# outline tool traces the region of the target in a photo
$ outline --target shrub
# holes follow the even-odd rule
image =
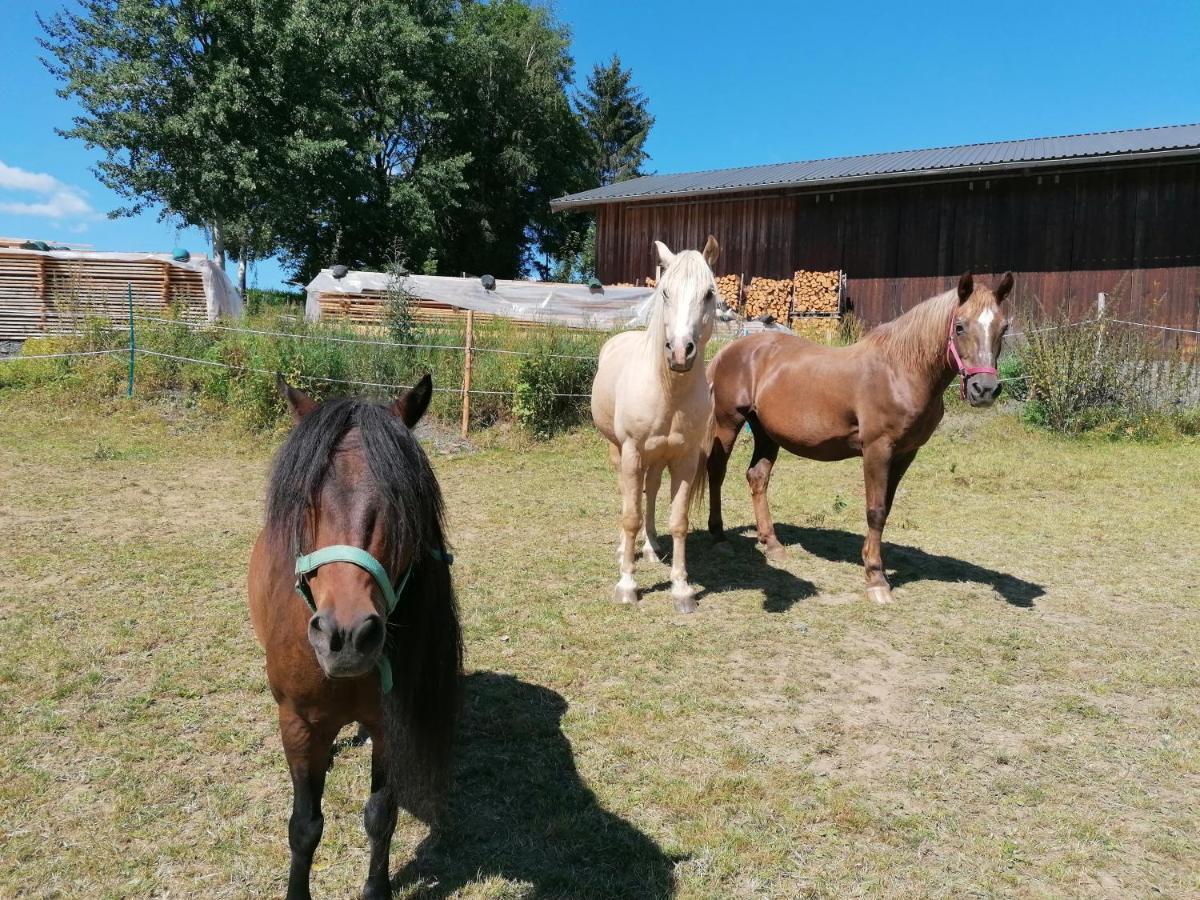
[[[513,398],[513,413],[518,423],[534,437],[544,439],[585,419],[589,408],[588,394],[596,371],[596,360],[567,358],[542,349],[534,355],[520,358],[517,374],[517,383]]]
[[[1025,421],[1068,434],[1097,431],[1115,436],[1153,438],[1167,431],[1186,432],[1193,428],[1200,405],[1200,364],[1177,353],[1164,353],[1141,332],[1102,320],[1073,325],[1061,320],[1046,330],[1030,332],[1019,359],[1027,377],[1027,402],[1022,414]]]

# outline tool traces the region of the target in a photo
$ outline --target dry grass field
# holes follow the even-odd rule
[[[955,414],[918,458],[901,490],[884,547],[898,602],[882,608],[861,600],[862,485],[857,465],[780,461],[772,493],[789,561],[772,567],[754,546],[741,443],[727,486],[727,522],[735,531],[732,555],[713,553],[701,522],[688,547],[694,581],[704,588],[697,615],[674,614],[664,566],[640,566],[641,608],[613,606],[617,494],[601,442],[587,430],[535,446],[492,434],[477,451],[433,455],[448,501],[470,674],[447,831],[434,842],[418,824],[402,820],[392,851],[397,897],[1184,897],[1200,895],[1200,446],[1070,442],[1027,429],[1003,412]],[[290,791],[259,654],[246,615],[242,580],[274,443],[168,407],[131,404],[74,407],[52,395],[0,394],[0,710],[0,897],[269,897],[283,893]],[[366,874],[367,844],[360,820],[367,787],[366,748],[346,746],[334,761],[313,885],[318,897],[352,897]]]

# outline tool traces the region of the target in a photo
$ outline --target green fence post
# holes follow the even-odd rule
[[[129,322],[129,363],[127,397],[132,399],[134,384],[135,362],[136,341],[135,343],[134,320],[132,292],[132,285],[127,283],[128,312]]]

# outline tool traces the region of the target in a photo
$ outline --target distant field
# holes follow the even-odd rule
[[[743,444],[726,486],[726,523],[735,531],[732,557],[712,553],[701,521],[688,549],[694,582],[704,588],[698,614],[674,614],[665,566],[640,565],[641,608],[613,606],[618,497],[601,442],[587,430],[533,446],[486,432],[484,449],[433,457],[447,497],[470,670],[449,830],[434,844],[416,823],[402,820],[392,851],[398,897],[727,897],[1200,896],[1200,583],[1195,552],[1200,525],[1200,446],[1060,441],[996,413],[956,413],[918,458],[901,490],[884,545],[897,603],[881,608],[861,600],[862,487],[857,465],[780,460],[772,489],[779,536],[794,552],[784,565],[768,566],[753,544]],[[71,407],[54,396],[0,393],[0,617],[0,897],[279,897],[285,882],[290,791],[260,657],[246,615],[242,580],[275,439],[254,438],[165,405]],[[331,772],[313,888],[317,897],[353,896],[366,872],[367,844],[360,817],[367,786],[366,750],[346,747]]]

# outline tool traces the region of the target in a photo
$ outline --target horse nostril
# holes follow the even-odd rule
[[[686,355],[689,357],[695,354],[695,344],[689,341],[686,346]]]
[[[354,630],[352,639],[354,648],[360,652],[366,652],[374,649],[382,642],[384,630],[381,616],[371,614]]]
[[[671,352],[673,348],[672,349],[672,344],[669,340],[665,342],[665,349],[669,352]]]

